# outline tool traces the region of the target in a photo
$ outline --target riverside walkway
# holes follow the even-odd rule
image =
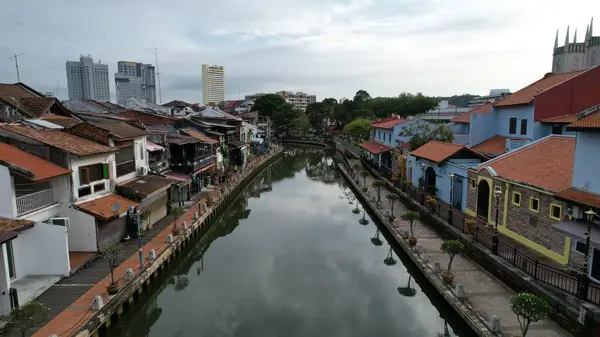
[[[509,302],[511,297],[515,295],[514,291],[486,271],[476,263],[461,255],[455,257],[452,267],[455,284],[463,284],[466,297],[462,300],[457,299],[455,290],[445,285],[440,275],[434,271],[434,265],[437,260],[444,270],[447,266],[449,257],[440,250],[443,239],[434,231],[421,221],[417,220],[414,235],[418,240],[417,244],[421,249],[410,249],[402,235],[410,230],[408,223],[399,219],[401,214],[410,211],[407,207],[398,201],[394,206],[394,214],[397,219],[387,227],[392,234],[421,270],[452,306],[467,320],[471,320],[476,327],[472,326],[480,336],[492,336],[497,335],[488,330],[487,326],[492,314],[500,319],[500,332],[498,336],[508,337],[521,335],[520,327],[515,314],[511,311]],[[527,337],[564,337],[573,335],[551,320],[545,320],[531,324]],[[388,193],[387,189],[381,188],[381,203],[374,209],[385,219],[391,208],[386,197]],[[366,184],[368,191],[368,198],[373,205],[377,199],[376,189],[372,185],[375,178],[371,176],[366,176]],[[361,165],[360,160],[350,160],[352,165],[357,164]],[[363,178],[359,177],[359,186],[363,188]]]

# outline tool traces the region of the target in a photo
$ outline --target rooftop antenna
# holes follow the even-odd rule
[[[155,48],[147,48],[143,50],[146,51],[153,52],[155,57],[156,71],[159,93],[159,102],[162,106],[162,95],[160,77],[161,74],[159,70],[158,58],[158,54],[159,48],[153,47]]]
[[[16,54],[13,56],[9,58],[14,59],[15,63],[16,71],[18,82],[20,82],[20,78],[18,62],[18,58],[26,53],[22,53],[20,54]]]

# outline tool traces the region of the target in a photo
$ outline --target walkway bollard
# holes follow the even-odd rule
[[[186,231],[188,227],[187,226],[187,222],[185,221],[182,222],[182,227],[183,231]]]
[[[460,284],[456,284],[455,291],[456,295],[459,300],[464,300],[462,299],[466,298],[466,294],[465,292],[464,285]]]
[[[174,240],[173,237],[173,235],[172,234],[168,234],[166,240],[166,241],[168,244],[172,244]]]
[[[194,220],[196,220],[196,222],[199,218],[199,214],[197,210],[195,213],[194,211]]]
[[[104,305],[102,296],[94,296],[93,300],[92,309],[98,311],[102,309]]]
[[[499,317],[495,315],[491,315],[488,324],[488,329],[493,332],[496,333],[500,332],[500,321]]]
[[[154,249],[150,249],[149,252],[148,259],[152,261],[154,261],[156,258],[156,251]]]
[[[434,261],[433,268],[434,273],[438,273],[438,274],[442,272],[442,270],[441,265],[439,261]]]
[[[126,271],[125,279],[129,281],[131,281],[134,277],[134,273],[132,268],[128,268]]]

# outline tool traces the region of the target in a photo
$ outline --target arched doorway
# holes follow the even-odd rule
[[[435,171],[433,167],[429,166],[425,171],[425,185],[427,193],[435,196],[436,187],[436,175]]]
[[[486,180],[481,180],[478,185],[477,194],[477,215],[483,218],[487,221],[489,213],[489,208],[490,186]]]

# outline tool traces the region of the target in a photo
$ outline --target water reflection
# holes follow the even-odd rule
[[[344,183],[329,156],[309,148],[294,149],[269,169],[258,176],[212,227],[206,230],[198,242],[190,247],[164,276],[164,281],[158,280],[156,288],[145,293],[144,302],[140,302],[114,325],[107,335],[116,337],[153,336],[199,336],[203,337],[224,336],[248,337],[255,336],[313,336],[317,337],[408,336],[445,336],[443,315],[451,318],[447,333],[458,332],[460,336],[473,336],[454,316],[428,296],[419,279],[415,280],[390,247],[383,248],[385,237]],[[363,213],[359,220],[365,220],[364,226],[356,226],[356,217],[349,211],[349,200]]]

